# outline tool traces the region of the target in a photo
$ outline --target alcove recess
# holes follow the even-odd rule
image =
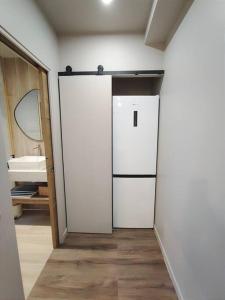
[[[138,76],[132,75],[134,76],[113,76],[112,81],[112,92],[113,96],[120,95],[159,95],[162,83],[163,76],[158,76],[140,75],[136,75]]]

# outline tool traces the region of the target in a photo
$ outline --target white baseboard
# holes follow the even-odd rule
[[[177,294],[178,299],[180,300],[184,300],[182,293],[177,281],[171,265],[170,263],[165,249],[160,238],[159,233],[156,227],[154,225],[154,230],[162,253],[167,269],[169,274],[172,281]]]
[[[60,244],[63,244],[66,238],[68,231],[67,227],[66,227],[64,232],[60,241]]]

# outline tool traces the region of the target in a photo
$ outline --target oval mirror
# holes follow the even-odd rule
[[[41,141],[42,139],[41,124],[40,112],[39,99],[39,90],[37,89],[33,89],[24,95],[20,100],[15,108],[14,113],[15,120],[18,126],[25,135],[29,138],[37,141]]]

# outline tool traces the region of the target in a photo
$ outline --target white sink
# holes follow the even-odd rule
[[[45,156],[24,156],[22,157],[16,158],[12,158],[8,161],[9,169],[12,170],[46,170],[46,160]]]
[[[46,161],[46,160],[45,156],[24,156],[17,158],[13,158],[8,161],[9,169],[8,171],[10,176],[11,181],[18,181],[39,182],[47,182]]]

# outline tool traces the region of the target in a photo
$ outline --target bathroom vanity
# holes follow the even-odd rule
[[[21,186],[24,182],[32,184],[37,187],[33,193],[27,193],[23,191],[16,192],[12,195],[12,199],[13,205],[23,204],[44,205],[48,205],[49,199],[46,192],[45,193],[41,192],[40,194],[39,190],[44,190],[39,188],[43,186],[43,183],[47,183],[46,159],[45,156],[25,156],[17,158],[11,158],[8,162],[9,171],[8,169],[10,181],[16,183],[15,186]]]

